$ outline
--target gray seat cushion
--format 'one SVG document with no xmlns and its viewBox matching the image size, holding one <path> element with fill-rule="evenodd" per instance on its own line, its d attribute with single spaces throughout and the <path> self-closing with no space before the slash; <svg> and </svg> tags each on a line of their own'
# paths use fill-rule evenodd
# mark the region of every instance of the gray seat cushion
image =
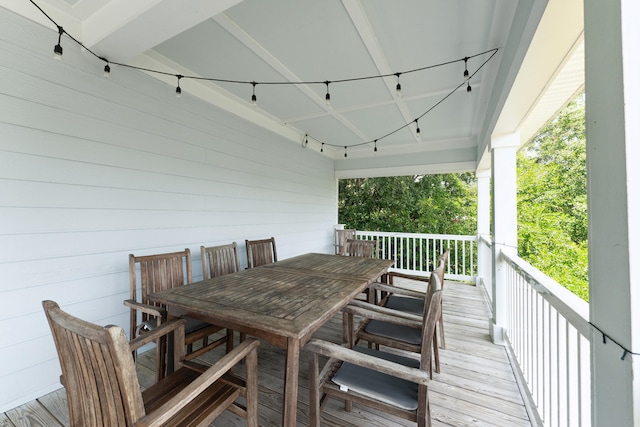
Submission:
<svg viewBox="0 0 640 427">
<path fill-rule="evenodd" d="M 406 410 L 416 410 L 418 406 L 418 385 L 412 382 L 349 363 L 344 362 L 333 377 L 332 381 L 341 387 L 345 387 L 358 393 Z M 353 350 L 414 368 L 419 368 L 419 361 L 410 358 L 361 347 L 355 347 Z"/>
<path fill-rule="evenodd" d="M 188 334 L 206 327 L 210 326 L 212 325 L 201 320 L 188 317 L 184 317 L 187 321 L 185 327 L 185 333 Z"/>
<path fill-rule="evenodd" d="M 377 320 L 370 320 L 365 327 L 365 331 L 368 333 L 401 341 L 411 344 L 420 345 L 422 341 L 421 333 L 422 333 L 421 329 L 399 325 Z"/>
<path fill-rule="evenodd" d="M 385 307 L 396 310 L 404 312 L 418 315 L 422 316 L 424 309 L 424 299 L 409 297 L 405 296 L 391 295 L 386 302 Z"/>
</svg>

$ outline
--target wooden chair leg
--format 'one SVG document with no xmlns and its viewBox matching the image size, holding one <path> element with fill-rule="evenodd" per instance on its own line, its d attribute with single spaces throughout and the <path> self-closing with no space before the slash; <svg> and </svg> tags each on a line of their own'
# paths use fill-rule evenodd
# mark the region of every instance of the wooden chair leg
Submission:
<svg viewBox="0 0 640 427">
<path fill-rule="evenodd" d="M 439 320 L 439 325 L 441 341 L 440 344 L 441 348 L 446 348 L 445 345 L 444 323 L 443 320 L 442 309 L 441 308 Z"/>
<path fill-rule="evenodd" d="M 234 345 L 234 331 L 230 329 L 227 329 L 226 351 L 228 355 L 233 349 Z"/>
<path fill-rule="evenodd" d="M 437 332 L 434 332 L 433 341 L 433 351 L 435 363 L 435 371 L 440 374 L 440 361 L 439 357 L 438 340 Z"/>
<path fill-rule="evenodd" d="M 246 404 L 247 424 L 248 427 L 258 427 L 258 379 L 257 370 L 258 358 L 257 353 L 254 351 L 249 353 L 243 361 L 246 365 L 246 387 L 247 393 L 246 398 L 247 406 Z M 228 330 L 232 337 L 233 335 L 233 330 Z"/>
<path fill-rule="evenodd" d="M 310 427 L 320 427 L 320 405 L 319 396 L 320 392 L 319 387 L 318 358 L 317 353 L 312 353 L 309 358 L 309 396 L 310 416 L 309 414 Z"/>
</svg>

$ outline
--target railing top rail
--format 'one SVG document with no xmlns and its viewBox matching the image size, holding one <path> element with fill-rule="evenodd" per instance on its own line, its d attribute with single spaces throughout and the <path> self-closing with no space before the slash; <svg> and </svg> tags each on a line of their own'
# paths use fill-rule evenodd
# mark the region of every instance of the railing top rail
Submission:
<svg viewBox="0 0 640 427">
<path fill-rule="evenodd" d="M 535 291 L 540 295 L 586 338 L 591 340 L 591 327 L 589 321 L 589 304 L 574 294 L 534 267 L 511 251 L 502 251 L 503 258 L 514 268 L 524 275 Z"/>
<path fill-rule="evenodd" d="M 477 237 L 474 235 L 466 235 L 436 234 L 414 233 L 390 232 L 364 231 L 357 230 L 357 234 L 363 236 L 379 236 L 398 237 L 417 238 L 443 240 L 453 240 L 472 241 L 476 241 Z"/>
</svg>

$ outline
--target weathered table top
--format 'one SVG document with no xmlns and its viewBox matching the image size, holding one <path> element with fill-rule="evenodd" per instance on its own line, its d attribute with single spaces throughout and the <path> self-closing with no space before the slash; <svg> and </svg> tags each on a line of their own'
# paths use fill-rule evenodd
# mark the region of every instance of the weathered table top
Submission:
<svg viewBox="0 0 640 427">
<path fill-rule="evenodd" d="M 301 348 L 322 325 L 393 265 L 393 260 L 373 259 L 311 253 L 276 262 L 271 264 L 230 274 L 180 287 L 151 294 L 147 298 L 167 305 L 170 314 L 174 316 L 186 315 L 204 320 L 210 323 L 258 337 L 287 350 L 285 365 L 285 377 L 283 407 L 283 426 L 296 426 L 296 413 L 298 386 L 299 352 Z"/>
<path fill-rule="evenodd" d="M 263 266 L 148 295 L 149 299 L 166 304 L 173 315 L 188 314 L 215 324 L 260 337 L 274 344 L 286 348 L 286 337 L 303 340 L 367 287 L 372 282 L 382 275 L 394 262 L 390 260 L 358 258 L 324 254 L 306 254 Z"/>
</svg>

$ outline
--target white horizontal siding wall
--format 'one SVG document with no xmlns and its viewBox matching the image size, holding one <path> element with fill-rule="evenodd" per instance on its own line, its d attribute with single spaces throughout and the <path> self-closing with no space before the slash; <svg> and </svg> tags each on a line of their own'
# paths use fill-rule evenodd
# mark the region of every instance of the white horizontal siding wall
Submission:
<svg viewBox="0 0 640 427">
<path fill-rule="evenodd" d="M 58 360 L 40 303 L 51 298 L 71 313 L 98 324 L 116 323 L 128 329 L 128 313 L 122 302 L 129 295 L 127 254 L 149 254 L 191 248 L 195 277 L 201 278 L 199 247 L 238 241 L 245 266 L 244 239 L 275 237 L 280 259 L 310 251 L 327 252 L 333 251 L 333 226 L 337 220 L 337 189 L 333 161 L 191 97 L 185 89 L 180 100 L 174 96 L 174 89 L 141 72 L 113 66 L 110 80 L 101 76 L 103 64 L 63 36 L 64 60 L 54 61 L 51 54 L 58 34 L 0 8 L 0 251 L 0 413 L 60 387 Z"/>
</svg>

